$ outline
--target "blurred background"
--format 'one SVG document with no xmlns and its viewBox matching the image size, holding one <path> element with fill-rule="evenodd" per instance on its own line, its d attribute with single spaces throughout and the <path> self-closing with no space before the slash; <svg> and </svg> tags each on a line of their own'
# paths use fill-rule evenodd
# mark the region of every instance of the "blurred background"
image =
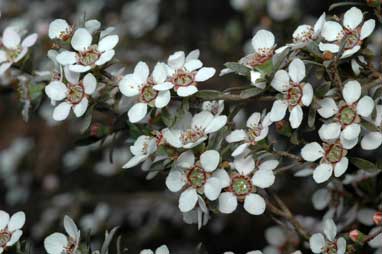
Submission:
<svg viewBox="0 0 382 254">
<path fill-rule="evenodd" d="M 0 95 L 0 209 L 11 213 L 22 209 L 27 215 L 27 224 L 25 228 L 25 236 L 31 239 L 36 253 L 42 253 L 42 241 L 46 235 L 58 230 L 62 231 L 62 219 L 65 214 L 70 215 L 79 225 L 83 233 L 90 232 L 94 246 L 100 243 L 106 230 L 118 225 L 123 236 L 123 246 L 129 248 L 131 254 L 143 248 L 154 248 L 166 242 L 172 253 L 192 253 L 200 242 L 210 254 L 231 250 L 240 253 L 255 249 L 261 249 L 268 244 L 263 235 L 264 229 L 273 224 L 267 216 L 254 217 L 241 210 L 231 215 L 213 215 L 209 223 L 199 231 L 196 225 L 185 224 L 177 207 L 177 196 L 167 191 L 161 175 L 149 181 L 145 180 L 145 174 L 139 169 L 122 170 L 121 166 L 130 158 L 128 146 L 123 143 L 111 146 L 109 141 L 79 147 L 75 145 L 80 136 L 81 120 L 72 119 L 59 124 L 50 118 L 53 108 L 46 99 L 31 115 L 28 124 L 22 119 L 16 93 L 6 90 L 8 83 L 2 80 L 3 91 Z M 300 24 L 312 24 L 335 1 L 323 0 L 137 0 L 130 1 L 108 0 L 67 0 L 63 1 L 11 0 L 0 0 L 1 17 L 0 22 L 1 30 L 8 25 L 18 26 L 29 33 L 36 31 L 40 38 L 33 56 L 34 70 L 49 70 L 49 61 L 45 53 L 51 46 L 47 36 L 49 22 L 57 18 L 63 18 L 74 24 L 79 24 L 85 19 L 97 18 L 106 26 L 115 26 L 120 37 L 116 57 L 126 67 L 124 74 L 130 72 L 139 60 L 147 61 L 151 67 L 157 60 L 166 61 L 169 54 L 177 50 L 189 51 L 198 47 L 201 51 L 201 59 L 205 65 L 215 67 L 219 72 L 226 61 L 236 61 L 251 51 L 250 40 L 256 31 L 263 28 L 271 30 L 275 35 L 279 46 L 289 41 L 295 28 Z M 286 178 L 277 180 L 275 188 L 296 214 L 321 215 L 313 210 L 310 197 L 317 186 L 306 181 Z M 233 75 L 222 78 L 217 75 L 205 86 L 217 89 L 249 83 Z M 376 51 L 380 50 L 382 31 L 379 27 L 371 40 Z M 99 116 L 103 124 L 110 120 L 105 116 Z M 109 160 L 112 149 L 113 163 Z"/>
</svg>

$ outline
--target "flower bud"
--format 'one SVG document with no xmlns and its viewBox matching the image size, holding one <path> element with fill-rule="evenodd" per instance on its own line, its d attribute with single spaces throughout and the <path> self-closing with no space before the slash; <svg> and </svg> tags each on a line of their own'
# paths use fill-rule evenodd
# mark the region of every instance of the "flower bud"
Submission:
<svg viewBox="0 0 382 254">
<path fill-rule="evenodd" d="M 332 53 L 329 51 L 325 51 L 324 50 L 323 55 L 324 60 L 332 60 L 334 56 L 333 53 Z"/>
<path fill-rule="evenodd" d="M 349 237 L 349 238 L 355 242 L 359 240 L 360 236 L 360 234 L 359 230 L 355 229 L 351 231 L 350 230 Z"/>
<path fill-rule="evenodd" d="M 381 225 L 382 223 L 382 212 L 380 211 L 379 211 L 375 213 L 373 217 L 373 220 L 376 225 Z"/>
</svg>

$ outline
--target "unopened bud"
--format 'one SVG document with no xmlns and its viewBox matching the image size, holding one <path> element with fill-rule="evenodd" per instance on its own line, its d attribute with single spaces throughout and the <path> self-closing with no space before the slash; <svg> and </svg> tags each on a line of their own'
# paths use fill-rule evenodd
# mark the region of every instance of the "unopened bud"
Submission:
<svg viewBox="0 0 382 254">
<path fill-rule="evenodd" d="M 349 235 L 350 239 L 351 239 L 355 242 L 359 240 L 360 235 L 360 231 L 356 229 L 351 231 L 350 231 Z"/>
<path fill-rule="evenodd" d="M 381 225 L 382 223 L 382 212 L 380 211 L 379 211 L 375 213 L 373 217 L 373 220 L 376 225 Z"/>
<path fill-rule="evenodd" d="M 332 60 L 334 56 L 333 53 L 332 53 L 329 51 L 325 51 L 324 50 L 323 55 L 324 60 Z"/>
</svg>

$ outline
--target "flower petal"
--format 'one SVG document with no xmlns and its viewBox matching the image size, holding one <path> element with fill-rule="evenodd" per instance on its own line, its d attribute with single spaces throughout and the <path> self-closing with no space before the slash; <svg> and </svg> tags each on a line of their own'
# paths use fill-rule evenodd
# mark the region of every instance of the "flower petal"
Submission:
<svg viewBox="0 0 382 254">
<path fill-rule="evenodd" d="M 78 51 L 83 51 L 85 50 L 91 45 L 92 41 L 92 36 L 88 30 L 84 28 L 78 28 L 74 33 L 72 38 L 71 40 L 71 44 L 74 49 Z"/>
<path fill-rule="evenodd" d="M 104 52 L 100 55 L 99 59 L 94 63 L 99 66 L 100 66 L 108 62 L 114 57 L 115 53 L 115 51 L 113 50 L 108 50 Z"/>
<path fill-rule="evenodd" d="M 261 29 L 256 33 L 252 39 L 252 45 L 256 53 L 261 51 L 261 49 L 269 49 L 273 47 L 275 43 L 275 38 L 272 32 L 265 30 Z"/>
<path fill-rule="evenodd" d="M 232 131 L 229 135 L 226 136 L 225 140 L 229 143 L 238 142 L 244 140 L 247 136 L 246 132 L 244 130 L 240 129 L 241 130 L 236 130 Z"/>
<path fill-rule="evenodd" d="M 313 253 L 317 253 L 317 254 L 322 252 L 322 251 L 325 246 L 325 241 L 324 237 L 321 233 L 318 233 L 314 234 L 310 237 L 309 242 L 310 247 Z"/>
<path fill-rule="evenodd" d="M 8 225 L 10 217 L 8 213 L 4 211 L 0 210 L 0 231 L 2 230 Z"/>
<path fill-rule="evenodd" d="M 184 64 L 184 68 L 189 72 L 191 72 L 202 67 L 203 65 L 203 63 L 198 59 L 195 59 L 188 61 Z"/>
<path fill-rule="evenodd" d="M 305 69 L 305 65 L 302 60 L 298 59 L 300 58 L 296 58 L 289 64 L 288 69 L 289 76 L 291 77 L 291 78 L 295 83 L 299 83 L 304 79 L 306 74 Z"/>
<path fill-rule="evenodd" d="M 21 39 L 19 34 L 17 32 L 13 27 L 8 27 L 3 31 L 2 42 L 3 44 L 6 48 L 11 49 L 16 49 L 20 44 Z"/>
<path fill-rule="evenodd" d="M 298 128 L 300 126 L 303 119 L 303 112 L 301 106 L 298 105 L 294 107 L 290 113 L 289 120 L 291 124 L 291 127 L 294 129 Z"/>
<path fill-rule="evenodd" d="M 337 233 L 337 229 L 335 224 L 333 220 L 331 219 L 326 219 L 324 222 L 323 230 L 325 235 L 329 241 L 334 241 Z"/>
<path fill-rule="evenodd" d="M 358 138 L 359 135 L 361 131 L 361 128 L 359 124 L 355 123 L 354 123 L 345 127 L 343 131 L 342 132 L 343 138 L 350 140 L 357 138 Z"/>
<path fill-rule="evenodd" d="M 65 101 L 61 103 L 54 109 L 53 114 L 53 119 L 57 121 L 61 121 L 66 119 L 68 116 L 70 112 L 70 110 L 72 106 L 71 104 Z"/>
<path fill-rule="evenodd" d="M 73 110 L 75 115 L 77 116 L 75 117 L 79 117 L 83 116 L 86 111 L 87 110 L 89 101 L 88 101 L 87 97 L 85 97 L 80 101 L 81 102 L 73 106 Z"/>
<path fill-rule="evenodd" d="M 134 106 L 129 109 L 128 114 L 129 120 L 131 123 L 135 123 L 140 121 L 146 116 L 147 110 L 147 104 L 145 103 L 136 103 Z"/>
<path fill-rule="evenodd" d="M 373 150 L 378 148 L 382 143 L 382 134 L 379 132 L 370 132 L 363 137 L 361 141 L 361 145 L 362 149 L 367 150 Z"/>
<path fill-rule="evenodd" d="M 207 150 L 200 155 L 200 159 L 201 165 L 204 170 L 208 172 L 210 172 L 214 171 L 217 167 L 220 161 L 220 157 L 219 153 L 215 150 Z"/>
<path fill-rule="evenodd" d="M 346 157 L 344 157 L 338 162 L 337 162 L 334 168 L 334 175 L 335 177 L 339 177 L 343 175 L 346 171 L 348 167 L 349 161 Z"/>
<path fill-rule="evenodd" d="M 305 160 L 311 162 L 315 161 L 320 158 L 324 155 L 324 150 L 319 143 L 315 142 L 311 142 L 313 143 L 309 143 L 304 146 L 301 151 L 301 155 L 304 159 Z"/>
<path fill-rule="evenodd" d="M 216 72 L 215 68 L 209 67 L 204 67 L 199 70 L 198 71 L 195 77 L 195 81 L 197 82 L 201 82 L 205 81 L 209 79 L 213 76 L 214 76 Z"/>
<path fill-rule="evenodd" d="M 73 65 L 69 65 L 69 70 L 75 72 L 83 73 L 88 71 L 93 67 L 89 66 L 85 66 L 80 64 L 75 64 Z"/>
<path fill-rule="evenodd" d="M 313 99 L 314 94 L 313 89 L 310 83 L 305 83 L 305 85 L 303 87 L 303 95 L 301 99 L 303 105 L 308 106 L 310 105 Z"/>
<path fill-rule="evenodd" d="M 184 174 L 179 170 L 177 170 L 171 169 L 166 179 L 166 181 L 165 183 L 168 189 L 172 192 L 177 192 L 182 189 L 185 184 Z"/>
<path fill-rule="evenodd" d="M 156 99 L 155 100 L 155 107 L 159 108 L 163 108 L 163 107 L 167 106 L 171 99 L 171 96 L 170 91 L 160 91 L 158 94 Z"/>
<path fill-rule="evenodd" d="M 76 53 L 74 52 L 68 51 L 64 51 L 60 53 L 56 56 L 56 61 L 62 65 L 68 65 L 76 63 Z"/>
<path fill-rule="evenodd" d="M 323 99 L 318 101 L 320 108 L 318 108 L 317 112 L 324 118 L 329 118 L 336 114 L 338 112 L 338 108 L 336 103 L 334 99 L 332 98 L 325 98 Z"/>
<path fill-rule="evenodd" d="M 275 181 L 275 176 L 272 170 L 257 170 L 254 174 L 252 178 L 252 184 L 258 187 L 263 188 L 267 188 L 271 186 Z"/>
<path fill-rule="evenodd" d="M 147 64 L 145 62 L 141 61 L 135 66 L 134 73 L 134 75 L 139 83 L 139 84 L 143 84 L 146 82 L 149 75 L 149 68 Z"/>
<path fill-rule="evenodd" d="M 98 48 L 97 48 L 99 52 L 102 52 L 107 51 L 112 49 L 116 46 L 119 41 L 119 39 L 118 35 L 110 35 L 101 39 L 98 44 Z"/>
<path fill-rule="evenodd" d="M 360 38 L 360 40 L 364 40 L 366 37 L 370 36 L 373 31 L 374 31 L 375 27 L 375 21 L 374 19 L 370 19 L 365 22 L 364 23 L 361 29 Z"/>
<path fill-rule="evenodd" d="M 330 42 L 337 40 L 338 38 L 342 38 L 341 34 L 342 34 L 343 29 L 341 25 L 339 23 L 332 21 L 326 21 L 322 29 L 321 34 L 325 39 L 326 40 Z"/>
<path fill-rule="evenodd" d="M 257 194 L 255 194 L 251 193 L 246 196 L 244 202 L 244 209 L 249 213 L 253 215 L 259 215 L 264 213 L 266 206 L 264 198 Z"/>
<path fill-rule="evenodd" d="M 333 169 L 331 165 L 329 164 L 323 163 L 316 167 L 316 168 L 313 173 L 313 178 L 316 183 L 322 183 L 328 180 L 332 175 Z"/>
<path fill-rule="evenodd" d="M 270 120 L 273 122 L 279 121 L 283 119 L 286 113 L 288 106 L 287 102 L 283 100 L 276 100 L 273 104 L 270 114 Z"/>
<path fill-rule="evenodd" d="M 334 123 L 323 124 L 320 128 L 318 132 L 319 135 L 321 139 L 326 141 L 331 140 L 337 139 L 340 135 L 341 131 L 341 125 L 337 122 L 332 122 Z"/>
<path fill-rule="evenodd" d="M 284 70 L 278 70 L 275 74 L 273 79 L 271 83 L 271 86 L 276 90 L 280 92 L 284 92 L 288 90 L 290 86 L 289 80 L 290 81 L 288 73 Z"/>
<path fill-rule="evenodd" d="M 319 45 L 319 49 L 322 51 L 328 51 L 332 53 L 337 53 L 339 50 L 339 46 L 337 44 L 329 43 L 324 43 L 320 42 Z"/>
<path fill-rule="evenodd" d="M 212 201 L 216 200 L 218 198 L 222 188 L 221 184 L 219 179 L 214 177 L 209 177 L 204 186 L 204 193 L 207 198 Z"/>
<path fill-rule="evenodd" d="M 273 170 L 279 165 L 279 161 L 277 160 L 268 160 L 264 161 L 258 166 L 259 170 Z"/>
<path fill-rule="evenodd" d="M 33 33 L 33 34 L 28 35 L 22 42 L 21 46 L 24 48 L 28 48 L 33 46 L 36 42 L 38 37 L 37 33 Z"/>
<path fill-rule="evenodd" d="M 167 71 L 166 67 L 164 63 L 157 63 L 154 68 L 153 73 L 153 79 L 155 83 L 156 84 L 160 84 L 166 81 L 167 75 Z"/>
<path fill-rule="evenodd" d="M 357 106 L 357 113 L 362 116 L 365 117 L 366 117 L 370 116 L 373 111 L 374 107 L 374 100 L 369 96 L 364 96 L 358 101 Z"/>
<path fill-rule="evenodd" d="M 62 19 L 56 19 L 50 23 L 49 26 L 48 35 L 50 39 L 56 39 L 60 37 L 60 35 L 69 31 L 70 27 L 66 20 Z"/>
<path fill-rule="evenodd" d="M 68 243 L 67 237 L 64 234 L 60 233 L 54 233 L 45 238 L 44 243 L 45 250 L 46 250 L 48 254 L 61 254 L 64 250 Z"/>
<path fill-rule="evenodd" d="M 55 101 L 59 101 L 64 99 L 65 97 L 66 99 L 66 94 L 68 90 L 66 86 L 61 82 L 56 80 L 49 83 L 45 88 L 45 92 L 49 98 Z"/>
<path fill-rule="evenodd" d="M 229 214 L 236 210 L 237 206 L 237 199 L 235 195 L 231 192 L 223 192 L 219 197 L 219 199 L 218 208 L 221 213 Z"/>
<path fill-rule="evenodd" d="M 344 99 L 348 105 L 350 105 L 357 101 L 360 98 L 361 94 L 361 86 L 359 82 L 355 80 L 349 80 L 351 81 L 346 82 L 343 89 L 342 94 Z"/>
<path fill-rule="evenodd" d="M 192 210 L 195 206 L 197 202 L 198 196 L 196 190 L 193 188 L 188 188 L 188 189 L 182 192 L 179 199 L 179 203 L 178 205 L 179 209 L 183 212 L 187 212 Z"/>
<path fill-rule="evenodd" d="M 93 94 L 96 88 L 97 82 L 97 81 L 93 74 L 92 73 L 87 73 L 83 79 L 83 82 L 85 93 L 89 95 Z"/>
<path fill-rule="evenodd" d="M 176 70 L 182 68 L 185 62 L 185 55 L 183 51 L 178 51 L 169 56 L 168 61 L 168 65 L 172 68 Z"/>
<path fill-rule="evenodd" d="M 361 23 L 363 19 L 363 15 L 361 10 L 355 7 L 353 7 L 344 13 L 343 23 L 345 27 L 351 30 L 354 30 Z"/>
<path fill-rule="evenodd" d="M 66 215 L 64 218 L 64 226 L 65 230 L 70 237 L 74 239 L 77 239 L 78 233 L 79 230 L 74 222 L 70 217 Z"/>
</svg>

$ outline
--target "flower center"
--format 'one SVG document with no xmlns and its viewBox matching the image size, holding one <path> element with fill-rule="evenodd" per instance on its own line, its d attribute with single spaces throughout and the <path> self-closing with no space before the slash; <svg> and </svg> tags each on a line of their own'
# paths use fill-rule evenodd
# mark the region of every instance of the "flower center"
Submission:
<svg viewBox="0 0 382 254">
<path fill-rule="evenodd" d="M 256 127 L 258 128 L 249 128 L 247 131 L 248 142 L 252 143 L 250 144 L 254 144 L 256 143 L 255 139 L 259 136 L 261 131 L 261 127 Z"/>
<path fill-rule="evenodd" d="M 63 41 L 67 41 L 72 36 L 73 30 L 70 26 L 69 28 L 68 28 L 64 31 L 62 31 L 58 37 Z"/>
<path fill-rule="evenodd" d="M 181 138 L 183 144 L 194 143 L 200 139 L 201 138 L 205 136 L 204 130 L 203 130 L 200 128 L 193 128 L 195 129 L 190 129 L 183 132 L 182 131 Z"/>
<path fill-rule="evenodd" d="M 69 92 L 68 90 L 67 99 L 71 104 L 79 104 L 85 95 L 84 90 L 82 83 L 74 84 L 69 83 L 68 86 Z"/>
<path fill-rule="evenodd" d="M 254 188 L 249 177 L 241 175 L 235 175 L 237 176 L 233 176 L 231 180 L 231 184 L 230 188 L 231 190 L 237 197 L 242 198 L 246 196 L 248 194 L 254 191 Z"/>
<path fill-rule="evenodd" d="M 77 57 L 78 62 L 83 65 L 86 66 L 94 65 L 95 63 L 99 58 L 101 54 L 97 49 L 97 47 L 98 46 L 94 45 L 88 48 L 90 49 L 86 50 L 87 51 L 78 52 Z"/>
<path fill-rule="evenodd" d="M 188 172 L 187 177 L 188 183 L 195 188 L 199 188 L 203 186 L 205 183 L 207 179 L 207 173 L 202 168 L 198 166 L 195 166 Z"/>
<path fill-rule="evenodd" d="M 140 100 L 148 104 L 150 104 L 157 96 L 159 92 L 153 89 L 153 82 L 150 78 L 145 85 L 141 88 L 141 93 Z"/>
<path fill-rule="evenodd" d="M 345 150 L 344 149 L 339 143 L 335 143 L 337 144 L 332 144 L 327 147 L 325 151 L 325 158 L 328 162 L 332 163 L 336 163 L 340 161 L 344 155 Z"/>
<path fill-rule="evenodd" d="M 68 239 L 68 243 L 66 247 L 65 248 L 65 253 L 69 254 L 73 254 L 75 251 L 77 247 L 76 241 L 72 238 L 71 237 Z"/>
<path fill-rule="evenodd" d="M 20 49 L 22 48 L 17 47 L 19 48 L 11 49 L 7 50 L 7 53 L 8 59 L 10 62 L 14 62 L 16 59 L 20 54 L 22 50 Z"/>
<path fill-rule="evenodd" d="M 296 43 L 299 42 L 303 42 L 303 43 L 311 41 L 313 38 L 313 36 L 314 32 L 313 27 L 309 27 L 309 29 L 307 29 L 296 34 L 295 38 L 292 40 Z"/>
<path fill-rule="evenodd" d="M 345 39 L 344 49 L 350 49 L 354 47 L 359 44 L 360 40 L 360 34 L 355 30 L 345 30 L 344 34 L 345 34 L 344 40 Z"/>
<path fill-rule="evenodd" d="M 298 105 L 301 101 L 302 97 L 302 89 L 300 85 L 292 85 L 292 86 L 287 92 L 287 99 L 289 103 L 290 106 L 294 106 Z"/>
<path fill-rule="evenodd" d="M 196 82 L 194 81 L 195 73 L 193 72 L 188 72 L 182 71 L 180 70 L 179 72 L 178 70 L 174 76 L 173 75 L 172 82 L 175 86 L 175 88 L 182 87 L 184 87 L 192 85 L 196 85 Z"/>
<path fill-rule="evenodd" d="M 331 241 L 327 241 L 326 245 L 323 249 L 323 252 L 321 253 L 328 254 L 337 254 L 337 244 L 334 240 L 333 242 Z"/>
<path fill-rule="evenodd" d="M 11 238 L 11 233 L 5 230 L 4 231 L 0 231 L 0 247 L 2 247 L 6 246 L 6 245 L 9 241 Z"/>
<path fill-rule="evenodd" d="M 346 126 L 347 125 L 351 124 L 355 121 L 357 117 L 357 113 L 356 112 L 352 106 L 347 106 L 347 105 L 343 107 L 339 110 L 338 118 L 341 124 Z"/>
</svg>

